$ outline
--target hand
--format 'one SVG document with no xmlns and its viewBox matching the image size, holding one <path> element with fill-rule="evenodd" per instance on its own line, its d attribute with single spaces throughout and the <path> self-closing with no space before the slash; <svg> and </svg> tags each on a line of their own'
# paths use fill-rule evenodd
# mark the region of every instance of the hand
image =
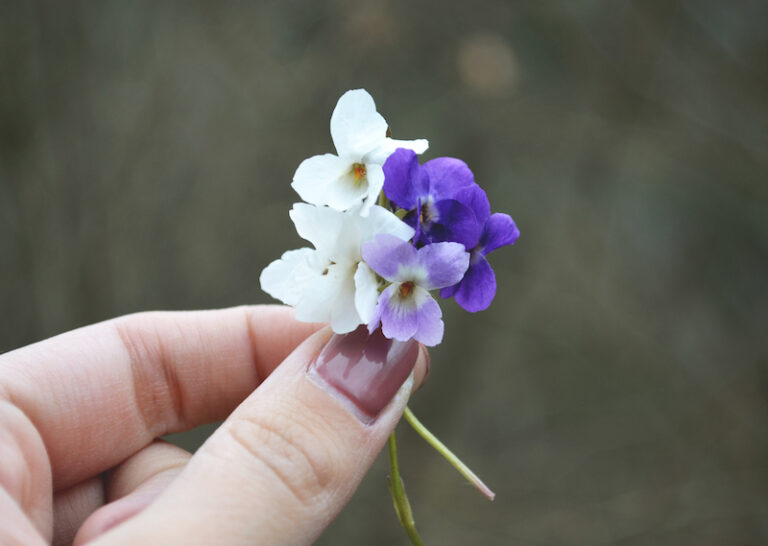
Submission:
<svg viewBox="0 0 768 546">
<path fill-rule="evenodd" d="M 101 544 L 307 544 L 313 542 L 349 499 L 399 419 L 412 388 L 422 383 L 428 365 L 426 351 L 414 342 L 392 342 L 360 330 L 345 336 L 333 336 L 328 328 L 294 321 L 291 309 L 275 306 L 257 306 L 214 311 L 136 314 L 85 327 L 0 356 L 0 544 L 86 543 Z M 157 438 L 226 418 L 225 422 L 194 455 Z"/>
</svg>

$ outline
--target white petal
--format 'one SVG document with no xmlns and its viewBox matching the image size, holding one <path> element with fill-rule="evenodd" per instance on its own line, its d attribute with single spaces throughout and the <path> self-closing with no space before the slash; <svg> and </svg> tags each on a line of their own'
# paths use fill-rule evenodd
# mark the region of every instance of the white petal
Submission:
<svg viewBox="0 0 768 546">
<path fill-rule="evenodd" d="M 377 278 L 374 272 L 362 261 L 358 266 L 354 276 L 355 286 L 355 307 L 363 323 L 368 324 L 373 318 L 379 294 Z"/>
<path fill-rule="evenodd" d="M 371 207 L 368 217 L 364 219 L 359 224 L 361 244 L 374 238 L 377 234 L 384 233 L 393 235 L 404 241 L 411 239 L 415 233 L 414 229 L 398 218 L 395 214 L 380 206 L 376 205 Z"/>
<path fill-rule="evenodd" d="M 306 285 L 315 277 L 321 275 L 321 269 L 314 264 L 312 259 L 315 251 L 308 248 L 302 248 L 295 250 L 291 250 L 284 253 L 281 258 L 273 262 L 262 271 L 260 281 L 261 288 L 270 295 L 288 305 L 296 305 L 303 295 Z"/>
<path fill-rule="evenodd" d="M 339 99 L 331 118 L 330 127 L 333 140 L 339 156 L 359 163 L 365 154 L 383 144 L 386 138 L 387 124 L 383 117 L 376 111 L 375 103 L 369 93 L 363 89 L 349 90 Z"/>
<path fill-rule="evenodd" d="M 327 186 L 324 202 L 336 210 L 343 211 L 354 208 L 362 203 L 368 192 L 368 183 L 365 181 L 357 182 L 352 171 L 352 166 L 349 171 L 338 178 L 331 184 Z"/>
<path fill-rule="evenodd" d="M 367 153 L 364 159 L 367 162 L 383 165 L 387 158 L 398 148 L 404 148 L 412 150 L 418 154 L 425 152 L 429 148 L 429 143 L 427 139 L 407 140 L 398 140 L 387 138 L 383 143 Z"/>
<path fill-rule="evenodd" d="M 368 217 L 363 217 L 355 210 L 342 212 L 326 207 L 319 207 L 298 202 L 289 213 L 300 236 L 313 244 L 317 250 L 317 257 L 346 266 L 355 266 L 361 259 L 361 245 L 372 239 L 379 233 L 387 233 L 406 241 L 413 237 L 415 231 L 390 211 L 377 205 L 371 206 Z"/>
<path fill-rule="evenodd" d="M 332 154 L 314 156 L 303 161 L 296 171 L 291 185 L 303 200 L 309 203 L 320 205 L 328 204 L 327 198 L 330 187 L 338 183 L 338 180 L 352 169 L 352 164 Z"/>
<path fill-rule="evenodd" d="M 373 204 L 367 217 L 353 211 L 342 212 L 343 223 L 334 242 L 334 247 L 329 251 L 332 261 L 350 264 L 355 264 L 361 261 L 361 248 L 362 244 L 372 239 L 379 233 L 389 233 L 403 240 L 408 240 L 414 235 L 414 230 L 398 218 L 395 214 L 380 206 Z"/>
<path fill-rule="evenodd" d="M 295 306 L 297 320 L 305 322 L 330 322 L 334 305 L 343 282 L 335 265 L 330 265 L 323 274 L 316 277 L 306 284 L 304 291 L 300 300 Z"/>
<path fill-rule="evenodd" d="M 328 255 L 332 254 L 331 250 L 335 247 L 343 225 L 343 214 L 327 207 L 319 207 L 303 203 L 295 203 L 289 215 L 294 223 L 299 236 L 311 242 L 315 247 Z"/>
<path fill-rule="evenodd" d="M 381 165 L 370 163 L 372 164 L 366 164 L 367 180 L 368 185 L 367 190 L 367 196 L 358 213 L 363 216 L 368 216 L 373 205 L 375 205 L 378 199 L 378 197 L 383 188 L 385 176 Z"/>
<path fill-rule="evenodd" d="M 340 334 L 351 332 L 359 326 L 362 322 L 355 305 L 356 293 L 355 288 L 354 269 L 347 267 L 347 273 L 334 302 L 331 321 L 331 326 L 334 332 Z"/>
</svg>

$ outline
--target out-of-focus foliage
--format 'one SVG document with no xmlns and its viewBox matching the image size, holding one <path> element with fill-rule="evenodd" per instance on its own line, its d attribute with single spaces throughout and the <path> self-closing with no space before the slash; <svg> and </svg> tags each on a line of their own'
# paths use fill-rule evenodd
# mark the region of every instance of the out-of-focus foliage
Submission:
<svg viewBox="0 0 768 546">
<path fill-rule="evenodd" d="M 429 544 L 655 544 L 759 544 L 768 542 L 768 190 L 768 3 L 694 0 L 547 2 L 461 1 L 279 2 L 112 2 L 3 2 L 0 13 L 0 351 L 12 348 L 91 322 L 138 310 L 207 308 L 268 301 L 256 282 L 261 269 L 284 250 L 299 245 L 286 211 L 296 199 L 288 183 L 303 158 L 332 150 L 327 120 L 343 90 L 363 86 L 372 93 L 397 138 L 429 137 L 432 147 L 426 156 L 455 155 L 468 161 L 497 211 L 511 212 L 523 233 L 518 245 L 490 256 L 500 284 L 492 309 L 472 316 L 446 304 L 446 342 L 434 351 L 431 380 L 413 401 L 414 411 L 497 491 L 497 501 L 489 505 L 406 428 L 401 428 L 402 467 L 420 529 Z M 386 489 L 382 459 L 320 544 L 403 544 Z"/>
</svg>

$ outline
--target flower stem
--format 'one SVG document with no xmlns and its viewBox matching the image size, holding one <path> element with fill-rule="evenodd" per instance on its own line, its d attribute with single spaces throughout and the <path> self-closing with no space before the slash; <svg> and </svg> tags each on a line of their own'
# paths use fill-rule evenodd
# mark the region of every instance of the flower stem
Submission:
<svg viewBox="0 0 768 546">
<path fill-rule="evenodd" d="M 395 511 L 401 524 L 405 530 L 413 546 L 424 546 L 415 527 L 415 523 L 412 512 L 399 471 L 398 459 L 395 435 L 394 430 L 389 437 L 388 445 L 390 465 L 389 487 L 392 497 L 394 503 Z"/>
<path fill-rule="evenodd" d="M 461 474 L 489 500 L 492 501 L 495 497 L 495 493 L 488 488 L 472 470 L 468 467 L 439 440 L 419 421 L 407 406 L 403 414 L 405 419 L 418 434 L 449 462 L 453 465 L 456 470 Z"/>
</svg>

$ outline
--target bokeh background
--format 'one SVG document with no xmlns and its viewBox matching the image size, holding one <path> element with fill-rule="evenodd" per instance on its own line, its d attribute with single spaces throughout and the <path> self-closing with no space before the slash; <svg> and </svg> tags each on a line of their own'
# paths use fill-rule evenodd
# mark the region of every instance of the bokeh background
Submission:
<svg viewBox="0 0 768 546">
<path fill-rule="evenodd" d="M 260 270 L 285 250 L 301 245 L 286 212 L 297 198 L 288 183 L 303 158 L 333 150 L 327 123 L 336 100 L 347 88 L 366 87 L 398 138 L 430 138 L 429 158 L 446 154 L 466 159 L 497 210 L 511 213 L 523 233 L 518 245 L 492 254 L 500 289 L 491 310 L 470 316 L 450 301 L 444 305 L 448 336 L 433 354 L 431 380 L 412 402 L 413 410 L 498 492 L 489 504 L 404 425 L 399 430 L 405 479 L 420 530 L 429 545 L 768 544 L 768 91 L 768 4 L 762 1 L 680 0 L 513 2 L 502 1 L 138 2 L 4 2 L 0 3 L 0 348 L 4 351 L 92 322 L 139 310 L 210 308 L 269 301 L 257 286 Z M 319 544 L 405 544 L 385 486 L 386 458 L 381 456 L 347 509 L 329 528 Z M 209 427 L 174 438 L 192 449 L 211 431 Z"/>
</svg>

